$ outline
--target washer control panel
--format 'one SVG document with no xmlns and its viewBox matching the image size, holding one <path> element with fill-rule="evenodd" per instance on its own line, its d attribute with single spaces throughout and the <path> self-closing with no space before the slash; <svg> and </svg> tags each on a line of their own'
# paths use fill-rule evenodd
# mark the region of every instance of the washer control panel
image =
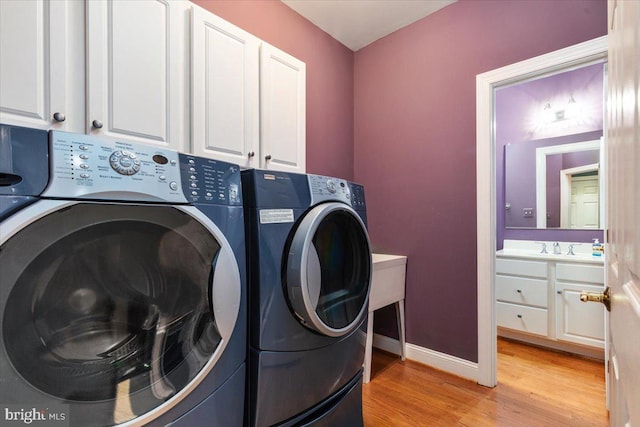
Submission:
<svg viewBox="0 0 640 427">
<path fill-rule="evenodd" d="M 212 159 L 199 157 L 180 153 L 179 157 L 183 189 L 185 195 L 190 203 L 200 203 L 242 206 L 242 198 L 240 180 L 240 169 L 238 165 Z"/>
<path fill-rule="evenodd" d="M 340 201 L 352 206 L 352 196 L 349 182 L 343 179 L 317 175 L 307 174 L 311 197 L 311 201 L 313 205 L 324 201 Z"/>
<path fill-rule="evenodd" d="M 109 140 L 88 135 L 54 131 L 50 131 L 50 165 L 51 177 L 49 185 L 43 194 L 44 197 L 157 202 L 186 203 L 187 201 L 182 191 L 179 157 L 176 151 L 123 140 Z"/>
</svg>

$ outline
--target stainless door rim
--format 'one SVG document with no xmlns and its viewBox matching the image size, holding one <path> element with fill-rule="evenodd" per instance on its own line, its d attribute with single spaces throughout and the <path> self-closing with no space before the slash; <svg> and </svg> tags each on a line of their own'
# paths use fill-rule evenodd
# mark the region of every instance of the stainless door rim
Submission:
<svg viewBox="0 0 640 427">
<path fill-rule="evenodd" d="M 211 287 L 212 310 L 221 339 L 219 345 L 201 371 L 194 377 L 192 381 L 169 400 L 148 412 L 134 419 L 117 426 L 141 426 L 146 424 L 169 410 L 190 394 L 198 385 L 212 370 L 222 355 L 229 341 L 238 318 L 241 298 L 241 283 L 237 260 L 229 243 L 220 229 L 207 217 L 200 211 L 192 206 L 170 205 L 148 205 L 153 206 L 172 207 L 185 213 L 204 226 L 220 244 L 220 251 L 214 263 L 214 272 Z M 40 200 L 0 222 L 0 246 L 27 226 L 48 215 L 60 210 L 79 204 L 105 204 L 106 202 L 72 201 L 65 200 Z M 108 202 L 110 204 L 131 205 L 131 203 L 120 203 Z"/>
<path fill-rule="evenodd" d="M 361 321 L 367 313 L 373 268 L 372 264 L 371 247 L 366 227 L 358 213 L 349 206 L 338 202 L 321 203 L 311 209 L 304 217 L 296 231 L 292 240 L 287 261 L 287 284 L 290 302 L 297 315 L 303 318 L 306 325 L 327 336 L 338 337 L 347 334 L 357 328 Z M 358 314 L 351 323 L 341 328 L 333 328 L 320 319 L 316 311 L 317 297 L 312 296 L 318 294 L 320 290 L 312 289 L 308 279 L 309 272 L 309 255 L 315 250 L 313 246 L 313 238 L 320 224 L 329 214 L 337 211 L 344 211 L 351 215 L 360 225 L 368 247 L 369 279 L 366 296 Z M 302 295 L 302 301 L 295 296 Z"/>
</svg>

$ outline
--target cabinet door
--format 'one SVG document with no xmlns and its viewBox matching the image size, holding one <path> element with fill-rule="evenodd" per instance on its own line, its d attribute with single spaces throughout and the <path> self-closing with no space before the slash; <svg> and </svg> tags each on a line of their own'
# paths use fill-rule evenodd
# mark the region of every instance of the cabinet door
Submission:
<svg viewBox="0 0 640 427">
<path fill-rule="evenodd" d="M 188 4 L 182 1 L 158 0 L 101 1 L 87 1 L 87 89 L 87 127 L 92 134 L 116 138 L 120 137 L 182 150 L 187 137 L 185 122 L 187 81 L 186 58 L 188 38 L 186 32 Z"/>
<path fill-rule="evenodd" d="M 305 173 L 305 136 L 306 68 L 303 62 L 263 42 L 261 46 L 260 59 L 260 118 L 261 166 L 266 169 L 274 169 L 292 172 Z"/>
<path fill-rule="evenodd" d="M 259 39 L 198 6 L 194 6 L 192 12 L 192 52 L 191 61 L 192 83 L 192 152 L 197 155 L 214 158 L 238 164 L 244 167 L 259 167 L 259 155 L 258 151 L 259 125 L 258 113 L 259 101 Z"/>
<path fill-rule="evenodd" d="M 0 122 L 8 124 L 44 129 L 56 129 L 84 133 L 84 2 L 34 0 L 30 1 L 2 0 L 0 4 Z"/>
<path fill-rule="evenodd" d="M 572 283 L 556 281 L 556 339 L 604 349 L 604 331 L 605 319 L 604 306 L 600 304 L 586 304 L 580 301 L 580 291 L 603 292 L 604 285 L 589 285 L 582 283 Z"/>
</svg>

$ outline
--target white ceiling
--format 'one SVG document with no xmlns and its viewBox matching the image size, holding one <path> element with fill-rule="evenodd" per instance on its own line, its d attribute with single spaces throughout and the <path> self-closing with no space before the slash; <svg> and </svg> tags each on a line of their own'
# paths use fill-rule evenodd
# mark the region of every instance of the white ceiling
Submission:
<svg viewBox="0 0 640 427">
<path fill-rule="evenodd" d="M 457 0 L 280 0 L 285 4 L 300 14 L 352 50 L 356 51 L 375 41 L 436 11 L 455 2 Z"/>
</svg>

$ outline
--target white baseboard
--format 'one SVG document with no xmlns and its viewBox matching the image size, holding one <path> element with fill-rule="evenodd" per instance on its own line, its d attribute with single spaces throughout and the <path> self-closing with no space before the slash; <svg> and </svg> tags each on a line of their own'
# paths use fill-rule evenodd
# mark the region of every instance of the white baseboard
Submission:
<svg viewBox="0 0 640 427">
<path fill-rule="evenodd" d="M 478 364 L 453 356 L 418 346 L 418 345 L 407 343 L 405 347 L 405 352 L 407 359 L 415 361 L 445 372 L 477 382 L 478 378 Z M 374 333 L 373 342 L 373 346 L 382 350 L 395 354 L 400 355 L 400 344 L 398 340 L 382 335 Z"/>
</svg>

